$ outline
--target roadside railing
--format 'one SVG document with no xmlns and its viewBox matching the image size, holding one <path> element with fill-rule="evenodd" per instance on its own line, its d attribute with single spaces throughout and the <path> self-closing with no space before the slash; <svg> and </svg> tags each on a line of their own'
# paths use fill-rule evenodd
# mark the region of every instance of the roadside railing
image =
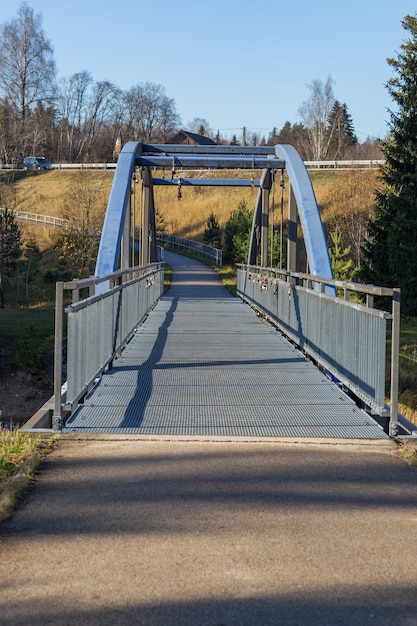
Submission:
<svg viewBox="0 0 417 626">
<path fill-rule="evenodd" d="M 339 160 L 317 161 L 304 161 L 304 164 L 307 169 L 349 169 L 353 168 L 368 169 L 377 169 L 383 162 L 383 160 Z M 53 163 L 53 169 L 58 170 L 115 170 L 117 163 L 111 162 L 113 163 Z M 21 169 L 15 164 L 0 164 L 0 169 L 15 170 Z"/>
<path fill-rule="evenodd" d="M 222 251 L 219 249 L 204 243 L 163 233 L 157 233 L 157 240 L 165 246 L 168 246 L 174 250 L 181 250 L 193 253 L 195 255 L 209 262 L 213 262 L 217 265 L 222 265 Z"/>
<path fill-rule="evenodd" d="M 119 271 L 106 276 L 56 283 L 55 342 L 54 380 L 54 411 L 52 419 L 53 430 L 62 430 L 65 414 L 70 415 L 99 378 L 126 344 L 138 326 L 159 298 L 164 289 L 164 270 L 162 262 Z M 109 289 L 101 293 L 97 286 L 106 281 L 109 285 Z M 66 292 L 71 292 L 72 303 L 65 307 Z M 67 318 L 67 340 L 64 344 L 64 314 Z M 62 385 L 63 373 L 66 373 L 66 383 Z"/>
<path fill-rule="evenodd" d="M 376 169 L 385 162 L 382 160 L 338 160 L 330 161 L 304 161 L 304 164 L 307 170 L 324 169 L 342 170 L 349 169 Z"/>
<path fill-rule="evenodd" d="M 399 431 L 398 403 L 399 350 L 400 328 L 400 290 L 321 278 L 309 275 L 271 268 L 239 265 L 237 273 L 237 294 L 268 319 L 301 350 L 360 401 L 364 406 L 385 428 L 394 437 Z M 374 308 L 374 300 L 378 295 L 392 300 L 392 313 Z M 390 390 L 389 404 L 385 404 L 386 370 L 388 357 L 390 360 Z M 328 285 L 334 286 L 344 297 L 334 297 L 323 292 Z M 360 294 L 365 304 L 349 300 L 352 293 Z M 390 356 L 387 349 L 389 330 L 390 334 Z M 391 328 L 386 327 L 389 320 Z"/>
</svg>

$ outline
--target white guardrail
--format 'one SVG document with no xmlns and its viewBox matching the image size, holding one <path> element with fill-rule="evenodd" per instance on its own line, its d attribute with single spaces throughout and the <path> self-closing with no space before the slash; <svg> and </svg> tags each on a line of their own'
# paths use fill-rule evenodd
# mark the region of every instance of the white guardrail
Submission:
<svg viewBox="0 0 417 626">
<path fill-rule="evenodd" d="M 333 160 L 329 161 L 304 161 L 304 164 L 307 170 L 328 169 L 338 170 L 345 169 L 377 169 L 383 162 L 383 160 Z M 53 164 L 53 170 L 115 170 L 117 163 L 73 163 L 67 164 L 64 163 L 60 164 Z M 7 170 L 20 170 L 21 168 L 14 164 L 0 164 L 0 169 Z"/>
</svg>

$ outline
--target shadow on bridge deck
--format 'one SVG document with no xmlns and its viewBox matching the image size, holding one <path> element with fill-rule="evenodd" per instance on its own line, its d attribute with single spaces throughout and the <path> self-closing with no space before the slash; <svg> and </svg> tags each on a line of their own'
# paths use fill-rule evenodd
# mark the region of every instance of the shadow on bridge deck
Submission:
<svg viewBox="0 0 417 626">
<path fill-rule="evenodd" d="M 172 285 L 140 327 L 121 355 L 79 409 L 66 424 L 65 431 L 123 434 L 247 437 L 295 437 L 369 439 L 387 438 L 381 427 L 373 420 L 273 328 L 263 323 L 249 307 L 227 292 L 214 270 L 201 263 L 173 253 L 166 253 L 166 260 L 173 270 Z"/>
</svg>

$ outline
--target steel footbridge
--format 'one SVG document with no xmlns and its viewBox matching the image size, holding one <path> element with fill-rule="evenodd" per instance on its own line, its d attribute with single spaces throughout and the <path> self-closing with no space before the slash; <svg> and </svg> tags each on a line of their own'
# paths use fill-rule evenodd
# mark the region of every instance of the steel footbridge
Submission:
<svg viewBox="0 0 417 626">
<path fill-rule="evenodd" d="M 398 414 L 398 373 L 400 290 L 334 280 L 320 216 L 309 175 L 298 153 L 291 146 L 259 147 L 232 146 L 156 145 L 129 142 L 120 154 L 108 203 L 94 277 L 57 284 L 54 397 L 25 427 L 52 429 L 66 432 L 127 434 L 192 437 L 264 437 L 377 439 L 415 435 L 414 427 Z M 211 267 L 166 250 L 165 261 L 173 270 L 171 287 L 164 292 L 164 264 L 157 243 L 154 190 L 156 185 L 257 187 L 247 264 L 237 267 L 237 298 L 228 293 Z M 269 267 L 270 199 L 277 173 L 288 180 L 288 208 L 286 238 L 286 267 Z M 297 271 L 298 228 L 302 230 L 309 273 Z M 392 306 L 388 313 L 374 305 L 378 297 L 390 298 Z M 186 175 L 196 168 L 206 174 L 195 179 Z M 141 189 L 139 209 L 135 198 L 137 185 Z M 391 382 L 386 390 L 386 370 Z M 65 294 L 72 292 L 70 305 Z M 63 326 L 68 332 L 64 343 Z"/>
</svg>

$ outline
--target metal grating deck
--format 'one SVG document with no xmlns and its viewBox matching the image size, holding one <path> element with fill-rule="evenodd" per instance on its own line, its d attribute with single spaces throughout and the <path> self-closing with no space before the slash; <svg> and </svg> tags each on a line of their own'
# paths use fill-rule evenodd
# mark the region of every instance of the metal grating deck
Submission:
<svg viewBox="0 0 417 626">
<path fill-rule="evenodd" d="M 169 255 L 169 264 L 174 267 L 173 284 L 168 294 L 161 299 L 120 356 L 76 413 L 67 422 L 64 431 L 99 433 L 263 437 L 303 437 L 373 439 L 387 438 L 381 427 L 373 420 L 275 330 L 261 321 L 249 307 L 227 293 L 211 269 L 177 255 Z"/>
</svg>

